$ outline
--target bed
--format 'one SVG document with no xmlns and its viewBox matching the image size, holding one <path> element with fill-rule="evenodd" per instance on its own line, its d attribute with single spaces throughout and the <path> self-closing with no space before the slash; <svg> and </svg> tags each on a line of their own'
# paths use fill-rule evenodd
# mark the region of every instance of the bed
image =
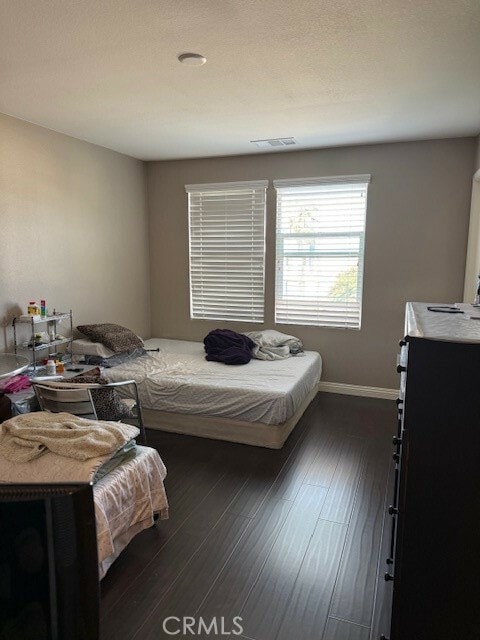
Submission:
<svg viewBox="0 0 480 640">
<path fill-rule="evenodd" d="M 145 425 L 151 428 L 278 449 L 282 446 L 318 390 L 322 364 L 320 354 L 308 350 L 302 355 L 281 360 L 267 361 L 253 359 L 247 365 L 229 366 L 222 363 L 206 361 L 203 343 L 165 339 L 150 339 L 145 342 L 145 349 L 159 349 L 158 353 L 152 352 L 120 365 L 104 370 L 104 374 L 112 383 L 134 378 L 138 385 Z"/>
<path fill-rule="evenodd" d="M 99 567 L 99 578 L 103 578 L 114 561 L 135 535 L 152 526 L 156 515 L 161 519 L 168 519 L 168 504 L 163 482 L 166 476 L 166 469 L 157 451 L 151 448 L 137 445 L 137 453 L 134 459 L 123 463 L 95 484 L 93 489 L 97 532 L 97 543 Z"/>
<path fill-rule="evenodd" d="M 93 485 L 93 492 L 96 518 L 99 577 L 103 578 L 111 565 L 133 537 L 143 530 L 153 525 L 155 516 L 165 520 L 168 516 L 168 504 L 164 486 L 166 470 L 157 450 L 137 445 L 136 451 L 129 453 L 128 458 Z M 0 455 L 0 483 L 14 484 L 23 483 L 44 483 L 87 482 L 90 476 L 84 473 L 85 468 L 90 467 L 90 460 L 80 461 L 49 452 L 32 461 L 20 464 Z M 92 467 L 96 464 L 93 458 Z"/>
</svg>

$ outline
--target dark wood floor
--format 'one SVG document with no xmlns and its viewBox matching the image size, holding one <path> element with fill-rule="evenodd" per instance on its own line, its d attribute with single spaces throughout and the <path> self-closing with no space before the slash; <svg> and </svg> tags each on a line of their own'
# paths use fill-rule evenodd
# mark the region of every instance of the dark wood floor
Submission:
<svg viewBox="0 0 480 640">
<path fill-rule="evenodd" d="M 238 628 L 231 625 L 234 616 L 242 617 L 243 637 L 258 640 L 369 640 L 378 570 L 388 472 L 391 460 L 391 437 L 395 429 L 395 404 L 390 401 L 319 393 L 283 448 L 279 451 L 150 431 L 148 443 L 158 449 L 168 469 L 166 484 L 172 516 L 134 539 L 102 580 L 101 640 L 156 640 L 175 637 L 164 632 L 162 625 L 167 616 L 203 618 L 208 625 L 216 615 L 219 634 L 187 635 L 183 638 L 222 638 L 220 624 L 223 616 L 225 632 Z M 172 620 L 170 630 L 177 631 L 179 625 Z"/>
</svg>

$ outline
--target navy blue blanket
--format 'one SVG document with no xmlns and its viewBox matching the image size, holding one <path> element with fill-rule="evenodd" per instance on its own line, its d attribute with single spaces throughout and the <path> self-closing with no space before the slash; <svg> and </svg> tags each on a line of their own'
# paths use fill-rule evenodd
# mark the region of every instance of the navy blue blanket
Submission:
<svg viewBox="0 0 480 640">
<path fill-rule="evenodd" d="M 245 335 L 226 329 L 215 329 L 208 334 L 204 339 L 204 343 L 206 354 L 206 359 L 210 361 L 216 361 L 231 365 L 238 364 L 247 364 L 252 358 L 251 349 L 256 345 L 252 340 Z"/>
</svg>

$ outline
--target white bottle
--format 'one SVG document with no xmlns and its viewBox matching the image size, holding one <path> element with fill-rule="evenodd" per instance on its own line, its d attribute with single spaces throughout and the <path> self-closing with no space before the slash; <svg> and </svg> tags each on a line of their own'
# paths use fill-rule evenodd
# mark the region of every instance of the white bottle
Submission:
<svg viewBox="0 0 480 640">
<path fill-rule="evenodd" d="M 48 359 L 47 363 L 46 364 L 46 374 L 49 375 L 55 375 L 56 373 L 56 367 L 55 363 L 53 359 Z"/>
</svg>

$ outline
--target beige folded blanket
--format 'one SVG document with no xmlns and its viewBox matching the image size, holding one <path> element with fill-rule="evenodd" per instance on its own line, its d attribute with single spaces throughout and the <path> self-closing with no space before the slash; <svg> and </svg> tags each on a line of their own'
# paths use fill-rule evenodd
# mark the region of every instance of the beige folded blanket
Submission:
<svg viewBox="0 0 480 640">
<path fill-rule="evenodd" d="M 80 461 L 84 461 L 94 458 L 108 458 L 139 434 L 139 429 L 132 425 L 116 422 L 98 421 L 86 419 L 66 413 L 33 412 L 14 417 L 0 424 L 0 455 L 14 463 L 24 463 L 35 460 L 49 452 Z"/>
</svg>

